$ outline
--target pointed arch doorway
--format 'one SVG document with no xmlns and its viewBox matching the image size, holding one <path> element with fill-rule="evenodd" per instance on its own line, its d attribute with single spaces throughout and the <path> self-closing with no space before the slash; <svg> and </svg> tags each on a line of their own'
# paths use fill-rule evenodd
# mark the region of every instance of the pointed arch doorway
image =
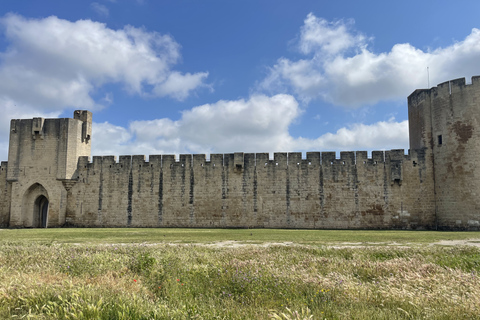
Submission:
<svg viewBox="0 0 480 320">
<path fill-rule="evenodd" d="M 42 228 L 46 228 L 48 224 L 48 212 L 49 202 L 47 198 L 45 196 L 41 195 L 42 196 L 39 196 L 35 202 L 34 209 L 34 216 L 37 215 L 36 219 L 34 218 L 35 225 L 32 227 Z"/>
<path fill-rule="evenodd" d="M 24 194 L 22 202 L 22 212 L 23 226 L 29 228 L 47 228 L 49 221 L 49 210 L 50 204 L 49 195 L 46 189 L 39 183 L 35 183 L 28 188 Z"/>
</svg>

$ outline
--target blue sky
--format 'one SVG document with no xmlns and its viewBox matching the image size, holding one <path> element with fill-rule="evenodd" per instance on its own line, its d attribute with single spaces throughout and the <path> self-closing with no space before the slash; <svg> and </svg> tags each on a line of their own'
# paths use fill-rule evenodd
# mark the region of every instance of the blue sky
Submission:
<svg viewBox="0 0 480 320">
<path fill-rule="evenodd" d="M 11 118 L 52 117 L 71 117 L 75 109 L 89 109 L 94 115 L 92 155 L 209 153 L 243 152 L 374 150 L 408 148 L 407 96 L 417 88 L 425 88 L 452 79 L 480 74 L 480 1 L 461 1 L 462 5 L 449 1 L 292 1 L 275 0 L 209 1 L 98 0 L 94 1 L 34 0 L 2 0 L 0 11 L 0 159 L 7 160 L 9 122 Z"/>
</svg>

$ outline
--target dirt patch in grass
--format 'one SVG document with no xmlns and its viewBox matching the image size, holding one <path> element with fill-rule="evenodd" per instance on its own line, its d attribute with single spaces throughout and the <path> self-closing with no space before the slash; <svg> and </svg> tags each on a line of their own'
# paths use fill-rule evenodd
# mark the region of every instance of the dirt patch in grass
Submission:
<svg viewBox="0 0 480 320">
<path fill-rule="evenodd" d="M 205 243 L 188 243 L 177 240 L 178 241 L 153 243 L 145 243 L 140 244 L 147 247 L 168 245 L 171 246 L 194 246 L 212 248 L 235 248 L 252 247 L 265 248 L 278 246 L 285 247 L 319 247 L 315 244 L 297 243 L 292 241 L 274 242 L 243 241 L 233 240 L 218 241 Z M 333 243 L 325 243 L 320 245 L 329 248 L 339 248 L 337 249 L 350 248 L 388 247 L 403 248 L 409 248 L 423 246 L 426 244 L 410 243 L 386 242 L 338 242 Z M 480 248 L 480 239 L 469 239 L 467 240 L 443 240 L 427 244 L 429 246 L 471 246 Z M 139 244 L 121 243 L 114 244 L 106 244 L 106 246 L 134 246 Z"/>
<path fill-rule="evenodd" d="M 468 240 L 442 240 L 432 244 L 434 245 L 453 246 L 469 246 L 480 247 L 480 239 L 472 239 Z"/>
</svg>

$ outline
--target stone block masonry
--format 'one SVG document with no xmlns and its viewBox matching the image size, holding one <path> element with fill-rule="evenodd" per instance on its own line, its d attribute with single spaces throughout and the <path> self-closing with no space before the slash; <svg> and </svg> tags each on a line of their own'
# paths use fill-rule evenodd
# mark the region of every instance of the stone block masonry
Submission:
<svg viewBox="0 0 480 320">
<path fill-rule="evenodd" d="M 435 198 L 438 229 L 447 230 L 480 230 L 480 98 L 480 77 L 473 77 L 471 85 L 467 85 L 464 78 L 445 82 L 428 90 L 417 90 L 409 98 L 409 119 L 415 119 L 415 123 L 410 120 L 410 144 L 416 147 L 428 147 L 431 158 L 430 162 L 435 171 Z"/>
<path fill-rule="evenodd" d="M 148 163 L 143 156 L 120 156 L 118 163 L 114 156 L 94 157 L 91 163 L 87 157 L 79 157 L 76 182 L 68 192 L 67 224 L 86 227 L 213 227 L 358 229 L 382 229 L 389 228 L 410 229 L 435 227 L 434 213 L 433 180 L 427 178 L 431 174 L 426 167 L 423 153 L 404 154 L 404 150 L 376 151 L 371 159 L 367 158 L 367 152 L 342 152 L 339 160 L 333 152 L 310 152 L 304 160 L 299 153 L 275 153 L 272 161 L 267 153 L 212 154 L 209 162 L 204 155 L 181 155 L 177 161 L 173 155 L 150 156 Z"/>
<path fill-rule="evenodd" d="M 472 84 L 467 85 L 464 79 L 451 80 L 429 89 L 417 90 L 408 97 L 409 113 L 410 150 L 373 151 L 370 159 L 365 151 L 341 152 L 339 160 L 333 152 L 308 152 L 303 159 L 301 153 L 275 153 L 271 160 L 268 153 L 211 154 L 209 161 L 204 154 L 184 155 L 151 155 L 148 162 L 143 155 L 90 157 L 92 116 L 89 111 L 76 110 L 73 118 L 12 120 L 11 125 L 8 162 L 0 162 L 0 227 L 176 227 L 352 229 L 421 229 L 480 230 L 480 170 L 478 159 L 480 152 L 480 77 L 472 77 Z"/>
</svg>

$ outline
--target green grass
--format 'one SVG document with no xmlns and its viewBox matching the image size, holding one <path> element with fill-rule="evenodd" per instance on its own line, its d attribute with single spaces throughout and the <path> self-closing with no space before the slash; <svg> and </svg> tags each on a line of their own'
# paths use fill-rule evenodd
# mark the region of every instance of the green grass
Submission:
<svg viewBox="0 0 480 320">
<path fill-rule="evenodd" d="M 173 242 L 200 243 L 231 240 L 235 241 L 261 243 L 266 242 L 294 242 L 294 243 L 315 245 L 341 243 L 345 242 L 380 245 L 383 243 L 390 244 L 394 242 L 401 244 L 422 244 L 436 242 L 440 240 L 453 240 L 480 239 L 480 232 L 447 232 L 425 231 L 355 230 L 302 230 L 270 229 L 188 229 L 166 228 L 100 228 L 96 229 L 88 228 L 58 228 L 54 229 L 0 229 L 0 242 L 15 240 L 26 240 L 41 243 L 88 243 L 92 244 L 99 243 L 168 243 Z"/>
<path fill-rule="evenodd" d="M 196 229 L 59 229 L 33 230 L 0 230 L 0 319 L 310 319 L 480 319 L 480 249 L 475 247 L 452 247 L 424 244 L 441 240 L 479 239 L 480 233 L 413 232 L 399 231 L 318 231 L 296 230 L 218 230 Z M 236 240 L 248 244 L 240 247 L 207 246 L 210 242 Z M 280 242 L 291 241 L 298 245 L 287 246 L 281 245 L 260 246 L 251 243 Z M 378 243 L 382 245 L 342 247 L 342 242 Z M 406 246 L 388 246 L 383 243 L 394 242 L 413 244 Z"/>
</svg>

